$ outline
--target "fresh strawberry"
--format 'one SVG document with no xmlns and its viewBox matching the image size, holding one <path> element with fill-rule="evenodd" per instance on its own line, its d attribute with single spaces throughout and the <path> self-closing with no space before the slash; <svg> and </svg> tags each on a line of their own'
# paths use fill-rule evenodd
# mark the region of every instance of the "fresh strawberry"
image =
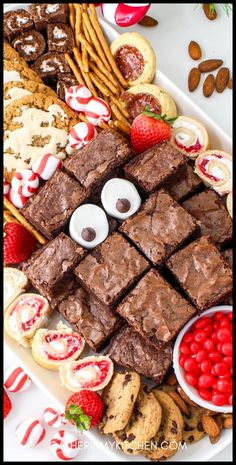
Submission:
<svg viewBox="0 0 236 465">
<path fill-rule="evenodd" d="M 87 429 L 92 428 L 97 425 L 101 418 L 103 413 L 103 403 L 99 394 L 93 391 L 88 390 L 84 389 L 77 392 L 69 397 L 66 404 L 65 414 L 65 418 L 75 425 L 78 429 L 82 431 Z"/>
<path fill-rule="evenodd" d="M 137 153 L 141 153 L 147 150 L 157 144 L 164 141 L 169 141 L 171 138 L 171 125 L 176 118 L 171 119 L 164 115 L 158 115 L 149 111 L 149 107 L 147 106 L 145 111 L 143 112 L 135 118 L 131 126 L 131 145 L 133 149 Z"/>
<path fill-rule="evenodd" d="M 12 409 L 12 404 L 10 398 L 9 398 L 7 393 L 6 392 L 4 388 L 3 406 L 3 415 L 4 419 L 6 418 Z"/>
<path fill-rule="evenodd" d="M 35 239 L 32 235 L 26 228 L 19 224 L 14 222 L 7 222 L 4 226 L 4 264 L 15 264 L 20 263 L 25 260 L 29 258 L 36 249 L 37 248 L 37 244 Z"/>
</svg>

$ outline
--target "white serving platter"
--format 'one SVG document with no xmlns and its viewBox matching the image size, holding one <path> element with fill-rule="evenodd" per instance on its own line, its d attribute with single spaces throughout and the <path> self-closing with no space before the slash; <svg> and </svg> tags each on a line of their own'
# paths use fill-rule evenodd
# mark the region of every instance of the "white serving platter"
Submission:
<svg viewBox="0 0 236 465">
<path fill-rule="evenodd" d="M 65 402 L 71 393 L 66 389 L 60 385 L 58 373 L 43 368 L 36 364 L 32 358 L 30 349 L 26 349 L 19 345 L 5 333 L 4 340 L 6 346 L 13 354 L 18 359 L 19 363 L 35 383 L 45 394 L 53 404 L 57 405 L 60 409 L 64 410 Z M 155 81 L 154 82 L 168 91 L 175 101 L 178 109 L 178 113 L 195 118 L 205 125 L 210 136 L 212 149 L 217 149 L 232 153 L 232 142 L 229 136 L 203 111 L 184 93 L 158 69 Z M 186 462 L 193 461 L 197 462 L 202 461 L 206 461 L 214 457 L 232 442 L 232 430 L 222 430 L 220 439 L 216 444 L 212 445 L 207 436 L 195 444 L 187 446 L 187 448 L 179 451 L 168 461 L 175 461 Z M 127 456 L 117 449 L 111 439 L 102 435 L 97 430 L 92 430 L 84 433 L 93 441 L 95 447 L 106 455 L 108 460 L 117 461 L 148 461 L 142 456 Z M 119 34 L 109 25 L 105 21 L 101 20 L 101 25 L 110 44 Z M 24 4 L 22 3 L 15 4 L 4 4 L 4 12 L 20 8 L 27 8 L 29 3 Z M 57 311 L 49 327 L 54 328 L 59 320 L 63 320 Z M 82 354 L 82 357 L 93 354 L 86 345 L 86 348 Z"/>
</svg>

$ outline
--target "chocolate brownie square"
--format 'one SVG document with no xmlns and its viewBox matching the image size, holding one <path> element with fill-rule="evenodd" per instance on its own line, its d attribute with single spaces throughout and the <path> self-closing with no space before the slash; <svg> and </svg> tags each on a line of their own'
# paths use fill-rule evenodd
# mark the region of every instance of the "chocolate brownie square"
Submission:
<svg viewBox="0 0 236 465">
<path fill-rule="evenodd" d="M 68 8 L 66 3 L 55 3 L 51 4 L 43 3 L 34 3 L 29 6 L 29 12 L 34 22 L 36 30 L 41 30 L 47 28 L 48 23 L 53 23 L 57 22 L 62 23 L 67 23 L 67 8 Z"/>
<path fill-rule="evenodd" d="M 145 258 L 141 256 L 138 252 L 123 236 L 118 233 L 113 233 L 102 243 L 97 247 L 75 268 L 74 272 L 82 286 L 98 298 L 104 304 L 112 306 L 116 304 L 130 288 L 144 273 L 149 268 L 149 264 Z"/>
<path fill-rule="evenodd" d="M 56 309 L 60 303 L 61 302 L 65 300 L 69 295 L 74 293 L 77 287 L 77 282 L 73 273 L 69 272 L 51 289 L 47 287 L 43 288 L 42 286 L 41 289 L 41 294 L 49 300 L 50 306 L 54 309 Z"/>
<path fill-rule="evenodd" d="M 180 168 L 169 181 L 165 187 L 173 198 L 177 201 L 182 201 L 192 194 L 199 190 L 203 185 L 201 179 L 194 172 L 190 164 L 188 163 L 180 167 Z"/>
<path fill-rule="evenodd" d="M 215 305 L 227 299 L 230 295 L 232 291 L 232 270 L 226 263 L 218 248 L 214 245 L 208 237 L 202 236 L 201 238 L 193 242 L 186 247 L 176 253 L 169 258 L 166 263 L 167 266 L 196 307 L 201 311 L 203 311 L 210 307 Z"/>
<path fill-rule="evenodd" d="M 21 212 L 37 230 L 41 232 L 44 236 L 50 240 L 61 231 L 75 209 L 85 200 L 86 196 L 85 192 L 81 187 L 77 181 L 71 178 L 65 173 L 61 171 L 56 171 L 52 177 L 27 203 L 21 210 Z"/>
<path fill-rule="evenodd" d="M 139 333 L 135 332 L 132 328 L 127 325 L 125 325 L 113 336 L 106 352 L 114 362 L 125 367 L 133 370 L 147 378 L 151 379 L 158 384 L 161 384 L 172 363 L 172 354 L 173 348 L 172 343 L 165 343 L 159 342 L 157 349 L 147 340 L 142 337 Z"/>
<path fill-rule="evenodd" d="M 129 162 L 125 165 L 124 170 L 125 176 L 139 186 L 145 194 L 149 194 L 165 183 L 176 171 L 179 168 L 186 163 L 184 155 L 169 142 L 164 142 L 136 156 Z"/>
<path fill-rule="evenodd" d="M 19 9 L 17 10 L 12 10 L 4 14 L 3 30 L 4 36 L 5 38 L 11 42 L 16 36 L 18 36 L 24 32 L 33 29 L 34 25 L 34 24 L 29 12 L 23 9 Z"/>
<path fill-rule="evenodd" d="M 187 301 L 155 270 L 150 270 L 138 283 L 128 295 L 120 304 L 117 308 L 117 312 L 126 319 L 133 329 L 149 340 L 150 342 L 158 347 L 159 341 L 167 342 L 174 338 L 187 321 L 195 315 L 196 309 Z"/>
<path fill-rule="evenodd" d="M 229 249 L 222 252 L 223 256 L 227 263 L 232 269 L 233 267 L 233 249 Z"/>
<path fill-rule="evenodd" d="M 194 220 L 165 190 L 161 189 L 156 193 L 152 194 L 146 201 L 138 212 L 122 224 L 120 230 L 128 236 L 155 265 L 159 265 L 197 231 L 198 227 Z"/>
<path fill-rule="evenodd" d="M 220 246 L 222 246 L 228 243 L 232 240 L 232 220 L 225 206 L 217 193 L 209 189 L 198 194 L 183 202 L 183 207 L 199 222 L 202 235 L 210 236 L 213 242 Z"/>
<path fill-rule="evenodd" d="M 93 296 L 87 293 L 83 288 L 80 287 L 76 289 L 77 290 L 59 305 L 58 309 L 68 323 L 72 325 L 75 330 L 82 334 L 89 346 L 96 352 L 102 349 L 112 334 L 118 327 L 122 321 L 118 315 L 114 313 L 109 307 L 103 304 Z"/>
<path fill-rule="evenodd" d="M 102 131 L 90 142 L 75 154 L 71 156 L 65 161 L 64 166 L 65 171 L 76 178 L 84 188 L 88 189 L 91 193 L 103 182 L 108 179 L 110 174 L 131 156 L 131 148 L 118 133 L 111 129 L 107 129 Z"/>
</svg>

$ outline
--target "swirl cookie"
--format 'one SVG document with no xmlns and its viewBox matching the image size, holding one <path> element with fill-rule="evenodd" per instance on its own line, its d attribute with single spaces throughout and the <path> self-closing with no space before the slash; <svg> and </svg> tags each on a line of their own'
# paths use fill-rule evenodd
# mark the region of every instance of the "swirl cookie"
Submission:
<svg viewBox="0 0 236 465">
<path fill-rule="evenodd" d="M 141 383 L 140 381 L 140 377 L 136 372 L 130 371 L 123 373 L 115 373 L 110 383 L 103 391 L 102 398 L 105 410 L 103 417 L 99 425 L 99 429 L 105 434 L 114 433 L 121 430 L 126 427 L 130 419 L 140 388 Z"/>
<path fill-rule="evenodd" d="M 195 171 L 199 177 L 203 180 L 204 184 L 210 187 L 216 191 L 221 197 L 228 193 L 232 192 L 232 156 L 224 151 L 216 150 L 209 150 L 202 153 L 196 158 L 195 163 Z"/>
<path fill-rule="evenodd" d="M 14 101 L 35 93 L 41 93 L 50 96 L 56 96 L 55 92 L 49 87 L 44 84 L 39 83 L 34 81 L 29 80 L 25 80 L 21 81 L 12 81 L 4 84 L 4 107 L 5 107 Z"/>
<path fill-rule="evenodd" d="M 29 293 L 27 294 L 23 294 L 16 298 L 12 304 L 6 310 L 4 321 L 4 326 L 8 335 L 17 341 L 17 342 L 25 347 L 29 347 L 32 339 L 35 333 L 40 327 L 47 326 L 51 311 L 47 299 L 46 299 L 38 294 Z"/>
<path fill-rule="evenodd" d="M 68 389 L 73 392 L 77 392 L 81 389 L 88 389 L 92 391 L 102 390 L 110 381 L 113 374 L 113 363 L 108 356 L 92 356 L 90 357 L 86 357 L 81 360 L 69 362 L 60 366 L 59 371 L 59 376 L 62 384 Z"/>
<path fill-rule="evenodd" d="M 42 83 L 42 81 L 38 74 L 29 67 L 26 62 L 21 58 L 18 59 L 15 55 L 13 57 L 8 60 L 4 59 L 4 84 L 11 81 L 21 81 L 25 79 L 33 80 L 33 81 L 37 82 Z"/>
<path fill-rule="evenodd" d="M 145 386 L 141 386 L 138 397 L 135 404 L 132 416 L 126 428 L 113 434 L 113 436 L 121 448 L 125 453 L 136 455 L 145 447 L 145 443 L 157 434 L 160 426 L 162 415 L 162 409 L 160 404 L 153 393 L 146 390 Z"/>
<path fill-rule="evenodd" d="M 52 370 L 58 370 L 60 366 L 73 360 L 77 360 L 84 349 L 85 341 L 79 334 L 72 331 L 72 329 L 60 322 L 59 322 L 55 330 L 39 329 L 34 336 L 32 342 L 32 355 L 35 361 L 42 367 Z"/>
<path fill-rule="evenodd" d="M 40 93 L 36 93 L 18 100 L 7 106 L 4 113 L 4 176 L 6 180 L 10 180 L 15 171 L 31 168 L 34 162 L 47 153 L 52 153 L 58 158 L 63 159 L 73 151 L 70 146 L 68 138 L 69 131 L 78 121 L 74 112 L 68 108 L 66 104 L 56 97 L 51 96 Z"/>
<path fill-rule="evenodd" d="M 17 297 L 22 293 L 24 292 L 28 285 L 28 280 L 25 274 L 21 271 L 16 268 L 8 267 L 4 267 L 4 309 L 6 309 L 14 300 Z"/>
<path fill-rule="evenodd" d="M 184 116 L 179 116 L 172 125 L 172 134 L 171 141 L 182 153 L 190 158 L 195 158 L 201 153 L 205 151 L 210 148 L 210 143 L 208 134 L 206 128 L 201 124 L 197 121 L 191 118 Z"/>
<path fill-rule="evenodd" d="M 172 456 L 178 451 L 178 447 L 182 440 L 183 436 L 183 430 L 184 424 L 183 417 L 181 413 L 179 408 L 168 394 L 158 389 L 154 389 L 152 391 L 160 404 L 162 409 L 162 415 L 161 424 L 159 429 L 157 433 L 150 441 L 147 448 L 143 453 L 148 459 L 157 461 L 166 459 Z"/>
</svg>

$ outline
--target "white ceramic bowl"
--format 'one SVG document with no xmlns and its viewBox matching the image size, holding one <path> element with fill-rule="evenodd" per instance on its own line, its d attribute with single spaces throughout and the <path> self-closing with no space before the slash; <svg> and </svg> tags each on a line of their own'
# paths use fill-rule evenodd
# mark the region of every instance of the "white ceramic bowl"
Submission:
<svg viewBox="0 0 236 465">
<path fill-rule="evenodd" d="M 180 385 L 185 392 L 189 397 L 189 398 L 200 406 L 213 411 L 227 413 L 232 413 L 232 406 L 215 406 L 211 401 L 206 401 L 199 396 L 196 389 L 185 381 L 183 368 L 180 367 L 179 362 L 179 358 L 180 352 L 179 347 L 183 337 L 185 334 L 196 321 L 203 316 L 210 316 L 219 311 L 223 313 L 227 313 L 232 310 L 232 305 L 219 305 L 221 306 L 216 306 L 209 309 L 202 314 L 198 316 L 191 319 L 183 328 L 180 332 L 175 342 L 173 354 L 173 364 L 175 373 L 178 381 Z"/>
</svg>

